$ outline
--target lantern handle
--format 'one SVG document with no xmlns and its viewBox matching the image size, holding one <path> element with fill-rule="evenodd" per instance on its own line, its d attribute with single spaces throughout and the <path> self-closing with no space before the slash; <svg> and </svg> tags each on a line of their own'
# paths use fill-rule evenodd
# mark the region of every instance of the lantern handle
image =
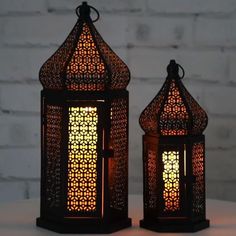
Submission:
<svg viewBox="0 0 236 236">
<path fill-rule="evenodd" d="M 177 64 L 178 66 L 182 71 L 182 76 L 180 76 L 180 79 L 183 79 L 185 75 L 185 72 L 183 68 L 180 64 Z"/>
<path fill-rule="evenodd" d="M 82 15 L 89 16 L 90 14 L 90 9 L 94 10 L 94 11 L 97 15 L 97 17 L 93 20 L 91 21 L 94 22 L 98 21 L 98 20 L 100 17 L 100 15 L 97 9 L 87 4 L 87 2 L 83 2 L 82 5 L 78 6 L 76 9 L 76 14 L 79 18 Z"/>
</svg>

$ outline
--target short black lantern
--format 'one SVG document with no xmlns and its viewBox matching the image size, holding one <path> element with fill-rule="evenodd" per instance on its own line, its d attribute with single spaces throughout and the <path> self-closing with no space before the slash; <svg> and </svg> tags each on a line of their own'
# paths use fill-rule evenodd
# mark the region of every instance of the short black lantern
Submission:
<svg viewBox="0 0 236 236">
<path fill-rule="evenodd" d="M 140 119 L 140 124 L 145 133 L 143 137 L 143 156 L 144 190 L 144 219 L 139 222 L 141 227 L 160 232 L 194 232 L 209 227 L 209 220 L 206 219 L 205 208 L 205 139 L 202 133 L 206 127 L 208 119 L 205 112 L 188 92 L 181 81 L 184 75 L 184 69 L 173 60 L 171 60 L 167 68 L 168 75 L 163 86 L 157 95 L 141 114 Z M 183 75 L 180 79 L 179 72 L 179 68 L 182 68 Z"/>
<path fill-rule="evenodd" d="M 36 221 L 38 226 L 62 233 L 109 233 L 130 226 L 132 221 L 128 216 L 128 92 L 126 88 L 130 79 L 129 69 L 125 64 L 111 49 L 104 41 L 95 28 L 90 15 L 91 9 L 95 11 L 99 17 L 98 11 L 84 2 L 76 10 L 78 21 L 65 41 L 55 53 L 45 62 L 40 71 L 40 80 L 43 86 L 41 97 L 41 127 L 42 137 L 41 178 L 41 209 L 40 216 Z"/>
</svg>

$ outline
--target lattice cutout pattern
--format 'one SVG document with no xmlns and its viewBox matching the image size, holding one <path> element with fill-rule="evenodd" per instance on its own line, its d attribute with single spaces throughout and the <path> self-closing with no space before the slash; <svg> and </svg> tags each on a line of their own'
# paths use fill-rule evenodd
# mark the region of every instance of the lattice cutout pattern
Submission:
<svg viewBox="0 0 236 236">
<path fill-rule="evenodd" d="M 111 122 L 110 141 L 109 145 L 110 149 L 114 150 L 114 157 L 109 159 L 109 175 L 110 197 L 110 206 L 118 210 L 123 210 L 127 208 L 127 203 L 128 191 L 127 187 L 128 183 L 128 117 L 127 113 L 128 105 L 128 99 L 116 99 L 112 101 L 111 108 Z"/>
<path fill-rule="evenodd" d="M 146 178 L 146 182 L 147 190 L 146 188 L 148 198 L 146 202 L 145 200 L 145 208 L 156 209 L 157 205 L 157 156 L 156 151 L 150 150 L 148 150 L 147 153 L 147 164 L 146 162 L 147 168 L 146 173 L 148 176 L 148 178 Z"/>
<path fill-rule="evenodd" d="M 174 212 L 180 209 L 180 198 L 179 173 L 179 152 L 177 151 L 164 151 L 162 154 L 162 160 L 164 165 L 163 174 L 163 180 L 164 184 L 163 197 L 165 206 L 164 211 L 173 212 Z"/>
<path fill-rule="evenodd" d="M 130 74 L 129 70 L 127 66 L 117 55 L 105 42 L 101 37 L 95 28 L 93 32 L 100 50 L 111 72 L 111 78 L 110 83 L 109 85 L 111 90 L 123 89 L 127 86 L 130 80 Z"/>
<path fill-rule="evenodd" d="M 97 107 L 69 107 L 69 125 L 68 162 L 68 187 L 67 208 L 69 211 L 84 212 L 90 212 L 96 210 L 97 200 L 97 189 L 96 191 L 98 174 L 97 171 L 97 147 L 98 137 L 97 130 L 98 118 Z"/>
<path fill-rule="evenodd" d="M 110 90 L 125 89 L 129 83 L 130 77 L 130 73 L 128 68 L 126 65 L 105 42 L 97 31 L 92 22 L 85 19 L 79 19 L 71 32 L 65 41 L 60 47 L 44 64 L 40 70 L 40 80 L 44 88 L 48 89 L 57 90 L 88 91 L 99 91 Z"/>
<path fill-rule="evenodd" d="M 76 24 L 71 32 L 65 41 L 60 47 L 43 65 L 40 70 L 40 75 L 39 73 L 40 81 L 44 88 L 56 90 L 60 90 L 63 89 L 65 82 L 65 77 L 61 75 L 63 74 L 66 63 L 70 56 L 72 52 L 74 45 L 74 41 L 75 41 L 80 30 L 80 25 Z"/>
<path fill-rule="evenodd" d="M 89 91 L 98 90 L 104 90 L 105 83 L 101 81 L 108 77 L 105 72 L 105 66 L 103 61 L 99 54 L 98 49 L 97 49 L 91 34 L 89 27 L 84 23 L 83 29 L 73 55 L 67 67 L 67 78 L 66 83 L 69 90 L 86 90 L 84 91 L 91 90 Z M 80 80 L 80 83 L 77 81 Z"/>
<path fill-rule="evenodd" d="M 160 130 L 162 135 L 186 135 L 187 133 L 188 128 L 187 126 L 189 117 L 184 103 L 180 95 L 179 89 L 177 88 L 175 80 L 172 80 L 168 96 L 164 104 L 164 108 L 160 118 Z"/>
<path fill-rule="evenodd" d="M 204 130 L 206 128 L 208 119 L 206 113 L 200 106 L 194 98 L 192 97 L 184 86 L 181 80 L 177 78 L 170 78 L 168 76 L 163 86 L 157 95 L 146 108 L 145 108 L 140 117 L 140 124 L 145 133 L 150 133 L 165 135 L 178 135 L 197 134 L 201 134 Z"/>
<path fill-rule="evenodd" d="M 196 182 L 193 185 L 193 212 L 197 215 L 203 215 L 205 210 L 205 190 L 204 171 L 204 144 L 202 143 L 194 143 L 193 146 L 192 153 L 193 157 L 192 158 L 193 174 L 196 178 Z"/>
<path fill-rule="evenodd" d="M 160 111 L 161 107 L 162 102 L 163 104 L 164 97 L 164 93 L 167 86 L 167 83 L 165 83 L 162 88 L 157 95 L 151 102 L 144 110 L 140 116 L 140 120 L 139 121 L 142 128 L 143 129 L 148 133 L 157 133 L 158 127 L 157 128 L 158 124 L 157 115 Z"/>
<path fill-rule="evenodd" d="M 189 93 L 186 89 L 186 88 L 183 87 L 183 93 L 186 98 L 186 99 L 188 102 L 189 107 L 192 112 L 192 134 L 195 134 L 202 133 L 205 128 L 207 125 L 208 120 L 206 112 L 203 110 L 195 100 Z"/>
<path fill-rule="evenodd" d="M 50 105 L 47 105 L 45 111 L 46 117 L 44 124 L 44 133 L 42 134 L 46 136 L 45 142 L 46 154 L 46 163 L 46 203 L 48 207 L 53 208 L 59 207 L 60 201 L 60 187 L 61 183 L 60 174 L 60 170 L 61 162 L 60 164 L 61 155 L 60 151 L 61 143 L 61 138 L 62 116 L 62 107 Z"/>
</svg>

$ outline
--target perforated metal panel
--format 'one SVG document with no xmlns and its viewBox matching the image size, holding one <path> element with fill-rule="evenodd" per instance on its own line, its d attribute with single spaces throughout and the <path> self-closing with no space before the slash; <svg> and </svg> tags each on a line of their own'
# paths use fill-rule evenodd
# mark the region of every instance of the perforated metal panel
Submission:
<svg viewBox="0 0 236 236">
<path fill-rule="evenodd" d="M 79 19 L 65 41 L 59 48 L 41 67 L 39 78 L 43 86 L 42 97 L 42 160 L 41 203 L 41 217 L 37 219 L 37 224 L 43 227 L 53 229 L 57 231 L 92 233 L 99 232 L 108 233 L 131 225 L 131 221 L 128 217 L 128 93 L 126 89 L 130 79 L 129 69 L 125 64 L 112 50 L 105 42 L 97 31 L 90 16 L 90 10 L 93 9 L 99 15 L 96 9 L 84 2 L 76 10 Z"/>
<path fill-rule="evenodd" d="M 97 107 L 69 107 L 69 126 L 68 159 L 68 175 L 67 208 L 69 211 L 82 212 L 91 212 L 96 211 L 97 207 L 97 181 L 98 177 L 97 168 L 97 163 L 98 155 L 97 150 L 98 136 L 97 132 L 98 116 Z"/>
<path fill-rule="evenodd" d="M 145 215 L 156 214 L 157 214 L 157 207 L 160 202 L 158 201 L 157 176 L 158 169 L 157 156 L 158 147 L 157 146 L 158 143 L 156 138 L 154 137 L 150 137 L 144 136 L 143 140 L 144 156 L 143 160 L 144 162 L 144 193 L 144 199 L 145 199 L 144 203 Z"/>
<path fill-rule="evenodd" d="M 204 143 L 202 142 L 197 142 L 199 143 L 194 143 L 192 149 L 192 162 L 193 174 L 195 177 L 195 181 L 193 185 L 193 212 L 195 216 L 204 216 L 205 214 L 205 175 L 204 177 L 205 162 L 204 160 L 205 156 Z"/>
<path fill-rule="evenodd" d="M 90 17 L 85 19 L 81 16 L 65 41 L 55 53 L 45 62 L 40 71 L 40 81 L 45 89 L 77 91 L 95 91 L 114 90 L 125 89 L 129 83 L 130 77 L 130 73 L 128 68 L 124 62 L 120 59 L 106 43 L 96 29 Z"/>
<path fill-rule="evenodd" d="M 46 160 L 44 160 L 45 166 L 45 180 L 46 194 L 45 192 L 46 198 L 46 203 L 49 208 L 56 208 L 60 206 L 61 181 L 60 170 L 61 172 L 61 144 L 62 136 L 61 138 L 62 120 L 62 107 L 54 105 L 47 105 L 45 108 L 45 117 L 43 129 L 43 133 L 45 140 L 45 156 Z"/>
<path fill-rule="evenodd" d="M 109 161 L 109 184 L 110 200 L 110 204 L 111 208 L 122 211 L 127 210 L 128 185 L 128 132 L 127 134 L 128 126 L 128 98 L 116 98 L 111 103 L 111 121 L 110 138 L 110 142 L 109 146 L 114 152 L 114 156 Z"/>
<path fill-rule="evenodd" d="M 144 110 L 141 114 L 140 119 L 140 124 L 143 130 L 147 133 L 166 135 L 180 135 L 201 134 L 207 126 L 207 116 L 204 110 L 200 106 L 194 98 L 192 97 L 184 86 L 179 75 L 169 74 L 166 79 L 164 84 L 160 91 L 147 107 Z"/>
<path fill-rule="evenodd" d="M 205 150 L 204 146 L 205 144 L 203 132 L 207 125 L 207 116 L 205 112 L 189 93 L 184 86 L 178 73 L 178 67 L 183 68 L 172 60 L 167 68 L 168 75 L 164 84 L 158 94 L 144 110 L 141 114 L 140 119 L 140 124 L 145 132 L 143 139 L 143 146 L 144 150 L 143 154 L 144 186 L 144 218 L 139 225 L 152 230 L 169 232 L 188 232 L 192 232 L 209 226 L 209 222 L 205 217 Z"/>
</svg>

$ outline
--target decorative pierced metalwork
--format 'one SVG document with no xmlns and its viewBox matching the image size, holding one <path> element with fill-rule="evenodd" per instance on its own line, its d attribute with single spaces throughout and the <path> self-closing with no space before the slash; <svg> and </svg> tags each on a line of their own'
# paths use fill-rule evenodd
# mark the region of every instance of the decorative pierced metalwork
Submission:
<svg viewBox="0 0 236 236">
<path fill-rule="evenodd" d="M 47 158 L 46 173 L 47 185 L 45 196 L 46 194 L 46 204 L 51 208 L 55 208 L 59 207 L 60 199 L 61 180 L 60 176 L 61 158 L 60 148 L 61 144 L 61 139 L 62 115 L 62 108 L 58 106 L 47 105 L 45 113 L 46 113 L 45 128 L 44 132 L 46 140 L 46 154 Z"/>
<path fill-rule="evenodd" d="M 164 183 L 163 197 L 165 206 L 164 211 L 173 211 L 171 212 L 178 211 L 180 208 L 180 188 L 179 184 L 180 180 L 179 173 L 179 152 L 177 151 L 164 151 L 162 154 L 162 160 L 164 165 L 164 169 L 162 174 Z"/>
<path fill-rule="evenodd" d="M 195 182 L 193 185 L 193 211 L 196 216 L 201 216 L 205 214 L 205 190 L 204 171 L 205 168 L 204 163 L 204 144 L 205 143 L 202 142 L 198 143 L 194 143 L 193 145 L 192 152 L 193 160 L 192 158 L 193 171 L 193 175 L 196 177 Z"/>
<path fill-rule="evenodd" d="M 140 117 L 140 124 L 143 129 L 146 133 L 151 133 L 156 134 L 160 133 L 162 135 L 178 135 L 201 134 L 207 125 L 207 116 L 205 112 L 188 92 L 184 86 L 178 74 L 178 70 L 174 75 L 173 72 L 173 65 L 169 65 L 168 73 L 169 73 L 163 86 L 160 91 L 157 95 L 152 101 L 145 109 L 142 113 Z"/>
<path fill-rule="evenodd" d="M 84 2 L 76 10 L 79 19 L 63 44 L 43 65 L 40 71 L 39 78 L 43 86 L 41 105 L 42 109 L 42 148 L 41 193 L 41 207 L 40 216 L 37 220 L 38 226 L 62 233 L 110 233 L 131 226 L 131 220 L 128 216 L 128 92 L 126 88 L 130 79 L 129 69 L 104 41 L 96 29 L 90 16 L 91 9 L 95 11 L 99 17 L 97 10 Z"/>
<path fill-rule="evenodd" d="M 171 60 L 167 68 L 168 75 L 163 86 L 158 94 L 144 110 L 140 117 L 140 124 L 146 134 L 143 137 L 144 159 L 143 167 L 144 169 L 144 219 L 140 221 L 140 226 L 151 230 L 169 232 L 192 232 L 209 227 L 209 220 L 206 219 L 205 212 L 205 168 L 204 164 L 205 160 L 204 137 L 202 133 L 207 125 L 207 116 L 205 112 L 189 93 L 184 86 L 179 75 L 179 66 L 184 71 L 182 67 L 173 60 Z"/>
<path fill-rule="evenodd" d="M 148 208 L 152 209 L 156 209 L 157 205 L 157 177 L 156 156 L 156 152 L 152 150 L 148 150 L 148 154 L 147 167 L 148 171 L 149 169 L 148 176 L 148 181 L 146 182 L 148 194 L 149 198 L 148 199 L 146 203 L 145 201 L 145 207 Z"/>
<path fill-rule="evenodd" d="M 97 144 L 98 139 L 97 134 L 97 130 L 98 116 L 96 107 L 69 107 L 69 128 L 68 169 L 68 190 L 67 207 L 69 211 L 96 211 L 97 191 L 96 189 L 97 181 Z"/>
<path fill-rule="evenodd" d="M 128 177 L 128 139 L 127 134 L 128 120 L 128 116 L 127 112 L 128 108 L 128 101 L 125 99 L 114 99 L 111 104 L 111 120 L 110 141 L 109 148 L 114 150 L 114 156 L 109 161 L 109 171 L 110 193 L 110 205 L 113 209 L 124 211 L 127 207 L 127 199 L 128 191 L 127 187 Z"/>
<path fill-rule="evenodd" d="M 40 81 L 45 89 L 79 91 L 97 91 L 125 89 L 129 83 L 130 77 L 129 69 L 125 64 L 112 50 L 105 42 L 95 28 L 90 17 L 84 16 L 82 12 L 79 19 L 71 32 L 65 41 L 59 49 L 45 62 L 40 71 Z"/>
</svg>

